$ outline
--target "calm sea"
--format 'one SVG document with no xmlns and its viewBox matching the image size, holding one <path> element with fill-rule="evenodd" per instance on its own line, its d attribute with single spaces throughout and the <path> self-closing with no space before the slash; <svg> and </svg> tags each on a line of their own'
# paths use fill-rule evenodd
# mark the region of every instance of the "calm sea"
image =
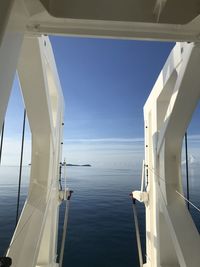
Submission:
<svg viewBox="0 0 200 267">
<path fill-rule="evenodd" d="M 140 188 L 141 169 L 102 169 L 83 167 L 70 167 L 67 169 L 68 185 L 74 192 L 70 204 L 68 227 L 64 258 L 64 266 L 69 267 L 87 266 L 88 267 L 128 267 L 139 266 L 132 209 L 132 204 L 129 197 L 129 193 Z M 17 191 L 17 181 L 19 168 L 14 167 L 0 167 L 0 256 L 4 253 L 10 241 L 15 226 Z M 191 200 L 198 206 L 200 206 L 199 196 L 200 180 L 198 168 L 194 168 L 190 173 L 190 188 Z M 137 204 L 138 216 L 143 248 L 145 237 L 145 211 L 142 204 Z M 22 208 L 26 196 L 29 179 L 29 167 L 23 167 L 23 183 L 20 203 Z M 62 230 L 62 224 L 64 213 L 64 206 L 61 206 L 60 213 L 60 220 L 59 239 L 61 238 Z M 200 226 L 199 219 L 199 214 L 192 207 L 191 211 L 198 227 Z"/>
</svg>

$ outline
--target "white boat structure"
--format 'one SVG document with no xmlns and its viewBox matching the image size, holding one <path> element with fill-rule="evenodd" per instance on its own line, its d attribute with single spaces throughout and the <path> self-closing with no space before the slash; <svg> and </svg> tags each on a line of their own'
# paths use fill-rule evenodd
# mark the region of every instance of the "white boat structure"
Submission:
<svg viewBox="0 0 200 267">
<path fill-rule="evenodd" d="M 62 263 L 57 263 L 58 212 L 61 201 L 66 200 L 70 194 L 69 190 L 61 191 L 59 187 L 59 165 L 61 157 L 63 118 L 64 102 L 50 41 L 46 35 L 52 34 L 131 39 L 174 41 L 178 42 L 169 57 L 144 107 L 145 131 L 145 170 L 142 180 L 141 191 L 133 191 L 133 198 L 145 203 L 146 211 L 146 261 L 140 261 L 140 267 L 200 267 L 200 237 L 183 198 L 181 171 L 181 148 L 184 135 L 200 96 L 200 77 L 199 73 L 200 59 L 200 0 L 181 1 L 159 0 L 125 0 L 121 1 L 112 0 L 106 1 L 88 0 L 3 0 L 0 3 L 0 128 L 2 127 L 16 69 L 18 73 L 25 105 L 32 135 L 32 159 L 29 191 L 28 196 L 6 256 L 12 259 L 12 267 L 61 267 Z M 10 266 L 10 262 L 4 263 L 5 257 L 1 259 L 0 266 Z"/>
</svg>

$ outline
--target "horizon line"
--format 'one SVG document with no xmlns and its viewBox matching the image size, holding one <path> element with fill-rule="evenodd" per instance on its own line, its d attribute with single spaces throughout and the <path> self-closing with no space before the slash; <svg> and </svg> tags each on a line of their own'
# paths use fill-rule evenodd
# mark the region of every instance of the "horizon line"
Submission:
<svg viewBox="0 0 200 267">
<path fill-rule="evenodd" d="M 144 138 L 90 138 L 92 139 L 88 138 L 79 138 L 81 139 L 75 138 L 65 138 L 64 141 L 67 142 L 143 142 L 144 140 Z"/>
</svg>

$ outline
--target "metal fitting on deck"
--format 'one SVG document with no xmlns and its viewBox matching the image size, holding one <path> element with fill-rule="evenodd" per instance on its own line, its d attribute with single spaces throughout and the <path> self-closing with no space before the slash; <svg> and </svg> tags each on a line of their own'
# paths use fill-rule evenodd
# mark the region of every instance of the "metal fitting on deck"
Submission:
<svg viewBox="0 0 200 267">
<path fill-rule="evenodd" d="M 59 193 L 59 200 L 60 202 L 68 200 L 70 200 L 71 197 L 73 192 L 72 190 L 68 190 L 70 189 L 68 188 L 64 190 L 60 190 Z"/>
<path fill-rule="evenodd" d="M 148 202 L 148 198 L 149 200 L 148 194 L 147 192 L 139 191 L 133 191 L 132 194 L 133 199 L 135 199 L 139 201 L 140 202 L 144 203 L 146 205 Z"/>
</svg>

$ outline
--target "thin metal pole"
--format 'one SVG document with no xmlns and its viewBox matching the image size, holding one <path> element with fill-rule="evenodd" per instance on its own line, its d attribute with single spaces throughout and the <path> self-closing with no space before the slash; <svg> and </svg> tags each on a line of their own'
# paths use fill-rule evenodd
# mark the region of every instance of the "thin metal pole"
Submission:
<svg viewBox="0 0 200 267">
<path fill-rule="evenodd" d="M 62 162 L 60 162 L 59 171 L 59 190 L 62 190 Z"/>
<path fill-rule="evenodd" d="M 144 184 L 145 170 L 145 163 L 143 159 L 142 166 L 142 174 L 141 187 L 141 192 L 145 191 L 144 190 Z"/>
<path fill-rule="evenodd" d="M 137 215 L 137 211 L 135 205 L 135 200 L 133 197 L 132 201 L 133 199 L 133 211 L 135 224 L 136 236 L 138 250 L 139 260 L 140 267 L 143 267 L 143 263 L 142 250 L 140 236 L 139 229 L 139 225 Z"/>
<path fill-rule="evenodd" d="M 185 132 L 185 150 L 186 166 L 186 177 L 187 193 L 187 198 L 188 200 L 189 201 L 190 197 L 189 190 L 189 178 L 188 163 L 188 152 L 187 137 L 187 132 Z M 188 202 L 187 203 L 188 210 L 190 209 L 190 205 L 189 202 Z"/>
<path fill-rule="evenodd" d="M 21 185 L 22 169 L 23 158 L 24 144 L 25 129 L 26 119 L 26 110 L 24 109 L 23 125 L 22 134 L 21 145 L 21 149 L 20 166 L 19 173 L 18 190 L 17 204 L 16 219 L 16 224 L 17 226 L 19 215 L 19 205 L 20 199 Z"/>
<path fill-rule="evenodd" d="M 1 136 L 0 149 L 0 165 L 1 163 L 2 153 L 3 145 L 4 131 L 5 122 L 4 120 L 2 127 Z"/>
<path fill-rule="evenodd" d="M 69 190 L 68 193 L 67 200 L 66 198 L 66 203 L 64 219 L 63 231 L 61 245 L 59 260 L 59 267 L 62 267 L 63 265 L 64 252 L 66 236 L 67 230 L 67 226 L 69 213 L 69 209 L 70 201 L 73 191 L 71 190 Z M 65 193 L 67 192 L 65 188 Z"/>
<path fill-rule="evenodd" d="M 59 259 L 59 267 L 62 267 L 63 265 L 64 252 L 65 244 L 66 237 L 67 227 L 68 218 L 69 210 L 69 200 L 66 200 L 66 205 L 64 219 L 63 232 L 61 244 L 61 247 Z"/>
</svg>

